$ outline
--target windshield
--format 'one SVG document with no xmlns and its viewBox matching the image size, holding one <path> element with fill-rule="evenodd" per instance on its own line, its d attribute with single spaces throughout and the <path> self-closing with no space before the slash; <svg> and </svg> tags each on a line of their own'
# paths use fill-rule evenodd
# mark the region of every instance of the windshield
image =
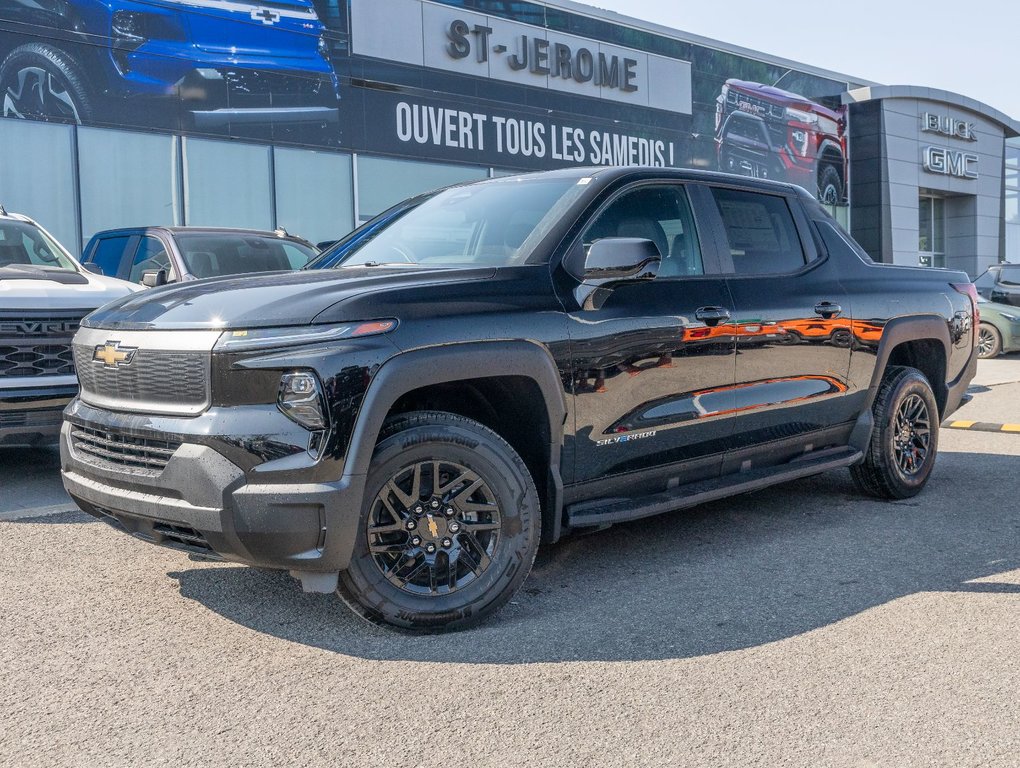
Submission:
<svg viewBox="0 0 1020 768">
<path fill-rule="evenodd" d="M 200 278 L 241 274 L 256 272 L 296 270 L 305 266 L 317 253 L 315 248 L 306 244 L 269 235 L 263 236 L 246 233 L 207 233 L 177 233 L 176 240 L 187 270 L 192 276 Z"/>
<path fill-rule="evenodd" d="M 36 226 L 25 222 L 14 220 L 0 220 L 0 268 L 20 265 L 76 271 L 75 265 L 64 253 L 61 247 Z"/>
<path fill-rule="evenodd" d="M 385 264 L 418 264 L 430 266 L 506 266 L 525 263 L 536 245 L 565 211 L 587 188 L 575 177 L 559 178 L 512 177 L 444 190 L 386 225 L 374 236 L 354 247 L 338 267 Z"/>
</svg>

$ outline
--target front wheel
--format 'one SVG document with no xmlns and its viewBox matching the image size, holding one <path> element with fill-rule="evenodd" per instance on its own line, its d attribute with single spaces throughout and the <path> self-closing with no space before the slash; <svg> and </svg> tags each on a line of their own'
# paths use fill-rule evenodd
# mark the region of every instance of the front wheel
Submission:
<svg viewBox="0 0 1020 768">
<path fill-rule="evenodd" d="M 533 564 L 539 542 L 540 516 L 537 489 L 522 459 L 500 436 L 477 422 L 450 413 L 421 411 L 399 416 L 385 425 L 370 465 L 359 529 L 350 566 L 341 576 L 338 593 L 355 612 L 371 622 L 418 632 L 462 629 L 478 623 L 504 605 L 521 586 Z"/>
<path fill-rule="evenodd" d="M 979 327 L 978 350 L 978 357 L 982 359 L 993 358 L 999 355 L 1002 349 L 1002 340 L 999 331 L 991 324 L 982 322 Z"/>
<path fill-rule="evenodd" d="M 81 66 L 73 57 L 61 50 L 42 43 L 30 43 L 14 49 L 0 65 L 0 93 L 2 116 L 75 124 L 86 122 L 92 117 L 92 100 Z"/>
<path fill-rule="evenodd" d="M 843 183 L 839 171 L 834 167 L 830 165 L 824 165 L 819 172 L 818 181 L 818 197 L 819 201 L 827 205 L 837 205 L 843 200 Z"/>
<path fill-rule="evenodd" d="M 921 372 L 911 367 L 891 366 L 886 372 L 873 406 L 875 424 L 871 440 L 863 462 L 851 468 L 851 475 L 858 489 L 870 496 L 888 499 L 904 499 L 915 495 L 921 491 L 931 474 L 937 453 L 939 421 L 938 409 L 929 382 Z"/>
</svg>

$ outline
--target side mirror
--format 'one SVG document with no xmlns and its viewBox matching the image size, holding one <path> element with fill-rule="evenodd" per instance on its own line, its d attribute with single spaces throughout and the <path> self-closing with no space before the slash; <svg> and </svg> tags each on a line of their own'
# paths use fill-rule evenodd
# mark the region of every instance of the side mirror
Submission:
<svg viewBox="0 0 1020 768">
<path fill-rule="evenodd" d="M 94 274 L 100 275 L 104 275 L 104 272 L 101 266 L 93 262 L 92 262 L 82 264 L 83 268 L 87 271 Z"/>
<path fill-rule="evenodd" d="M 575 296 L 584 310 L 598 309 L 610 295 L 615 285 L 624 282 L 644 281 L 656 278 L 662 257 L 660 251 L 653 241 L 641 238 L 605 238 L 596 241 L 591 245 L 586 256 L 583 281 L 575 290 Z"/>
<path fill-rule="evenodd" d="M 167 284 L 167 270 L 161 269 L 159 270 L 145 270 L 142 274 L 141 284 L 149 288 L 161 286 Z"/>
</svg>

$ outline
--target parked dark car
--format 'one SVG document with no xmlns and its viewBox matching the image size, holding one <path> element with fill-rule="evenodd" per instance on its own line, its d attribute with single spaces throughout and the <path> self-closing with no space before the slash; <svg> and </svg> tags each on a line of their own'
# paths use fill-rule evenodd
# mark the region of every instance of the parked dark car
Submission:
<svg viewBox="0 0 1020 768">
<path fill-rule="evenodd" d="M 996 303 L 1020 306 L 1020 264 L 1002 263 L 991 266 L 974 281 L 979 293 L 987 299 Z"/>
<path fill-rule="evenodd" d="M 73 344 L 83 392 L 65 411 L 61 455 L 63 484 L 82 510 L 139 538 L 207 558 L 288 570 L 309 591 L 334 592 L 367 620 L 422 632 L 476 624 L 507 602 L 526 579 L 540 541 L 657 514 L 847 466 L 859 490 L 871 496 L 901 500 L 922 491 L 935 463 L 940 422 L 958 407 L 976 370 L 976 292 L 963 272 L 875 265 L 806 190 L 724 174 L 662 169 L 587 168 L 488 180 L 441 191 L 364 239 L 336 268 L 185 283 L 123 299 L 87 317 Z M 851 337 L 870 338 L 869 344 L 837 343 L 832 333 L 809 342 L 779 331 L 782 321 L 848 318 Z"/>
<path fill-rule="evenodd" d="M 980 324 L 978 350 L 980 358 L 993 358 L 1001 354 L 1020 351 L 1020 309 L 1013 306 L 989 301 L 982 296 L 979 300 Z"/>
<path fill-rule="evenodd" d="M 212 277 L 270 271 L 293 270 L 302 268 L 318 255 L 318 249 L 309 242 L 281 231 L 274 232 L 254 230 L 188 227 L 144 227 L 102 231 L 92 237 L 83 251 L 82 262 L 88 269 L 150 287 L 170 283 Z"/>
<path fill-rule="evenodd" d="M 7 0 L 0 4 L 0 89 L 3 116 L 85 124 L 113 119 L 125 124 L 281 139 L 294 138 L 322 144 L 337 143 L 339 136 L 338 82 L 329 61 L 323 26 L 311 2 L 304 0 L 179 2 L 175 0 Z"/>
</svg>

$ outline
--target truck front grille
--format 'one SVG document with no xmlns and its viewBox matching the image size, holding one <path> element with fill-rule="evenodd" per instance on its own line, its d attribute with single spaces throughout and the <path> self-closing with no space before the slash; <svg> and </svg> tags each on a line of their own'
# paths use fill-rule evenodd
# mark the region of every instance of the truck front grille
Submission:
<svg viewBox="0 0 1020 768">
<path fill-rule="evenodd" d="M 62 375 L 74 375 L 75 371 L 71 347 L 69 339 L 67 343 L 59 344 L 10 345 L 0 346 L 0 377 L 32 377 Z"/>
<path fill-rule="evenodd" d="M 19 428 L 39 428 L 60 426 L 63 420 L 62 412 L 58 410 L 39 410 L 41 411 L 13 412 L 0 412 L 0 430 Z"/>
<path fill-rule="evenodd" d="M 74 375 L 75 371 L 71 345 L 71 339 L 78 328 L 83 312 L 60 315 L 24 312 L 0 312 L 0 378 L 60 376 Z"/>
<path fill-rule="evenodd" d="M 98 406 L 117 409 L 175 413 L 180 412 L 200 412 L 208 403 L 210 356 L 207 352 L 137 349 L 129 365 L 111 366 L 95 360 L 95 346 L 74 344 L 74 357 L 83 399 Z"/>
<path fill-rule="evenodd" d="M 181 441 L 141 438 L 113 431 L 78 426 L 74 426 L 71 430 L 72 447 L 77 457 L 83 462 L 97 467 L 141 474 L 157 475 L 166 467 L 174 453 L 182 445 Z"/>
<path fill-rule="evenodd" d="M 326 77 L 312 77 L 260 71 L 239 69 L 235 70 L 223 70 L 222 74 L 227 86 L 230 107 L 278 107 L 309 106 L 308 98 L 313 97 L 328 96 L 332 91 L 332 83 Z"/>
</svg>

